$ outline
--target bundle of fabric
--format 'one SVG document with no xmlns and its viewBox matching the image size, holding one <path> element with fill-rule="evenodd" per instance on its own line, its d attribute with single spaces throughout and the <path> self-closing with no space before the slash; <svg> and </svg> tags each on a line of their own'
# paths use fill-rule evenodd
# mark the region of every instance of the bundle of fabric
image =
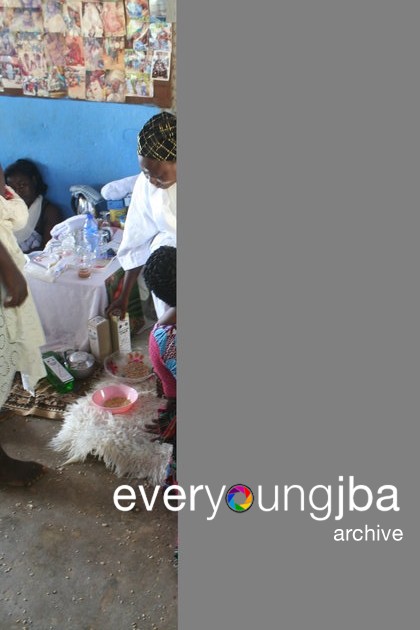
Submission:
<svg viewBox="0 0 420 630">
<path fill-rule="evenodd" d="M 92 388 L 95 382 L 104 377 L 102 365 L 98 365 L 93 373 L 88 379 L 76 380 L 74 390 L 64 394 L 58 393 L 51 383 L 45 378 L 39 380 L 36 386 L 34 394 L 26 391 L 22 385 L 21 375 L 17 372 L 14 378 L 9 396 L 3 405 L 5 410 L 19 416 L 32 416 L 55 420 L 63 420 L 67 406 L 74 402 Z"/>
<path fill-rule="evenodd" d="M 120 477 L 126 477 L 134 479 L 143 479 L 155 485 L 162 484 L 167 476 L 167 470 L 171 460 L 173 445 L 155 441 L 152 435 L 145 430 L 145 425 L 150 424 L 156 417 L 161 402 L 150 385 L 140 384 L 136 388 L 139 393 L 139 398 L 132 410 L 124 414 L 114 414 L 97 408 L 92 401 L 90 393 L 69 406 L 65 413 L 62 427 L 50 444 L 54 450 L 65 453 L 67 457 L 64 465 L 76 462 L 84 462 L 89 454 L 103 461 L 106 467 Z M 100 388 L 115 381 L 105 380 L 98 385 Z"/>
<path fill-rule="evenodd" d="M 123 178 L 118 180 L 112 181 L 105 185 L 101 189 L 101 194 L 104 199 L 112 201 L 116 200 L 120 200 L 131 194 L 138 177 L 138 173 L 135 175 Z"/>
</svg>

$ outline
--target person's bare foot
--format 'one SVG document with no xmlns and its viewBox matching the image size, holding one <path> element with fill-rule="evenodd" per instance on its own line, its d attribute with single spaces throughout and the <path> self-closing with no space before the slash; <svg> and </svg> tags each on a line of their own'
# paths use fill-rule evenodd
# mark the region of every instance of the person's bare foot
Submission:
<svg viewBox="0 0 420 630">
<path fill-rule="evenodd" d="M 24 487 L 30 486 L 45 474 L 48 469 L 42 465 L 32 461 L 24 461 L 13 459 L 6 454 L 0 446 L 0 485 L 4 485 Z"/>
</svg>

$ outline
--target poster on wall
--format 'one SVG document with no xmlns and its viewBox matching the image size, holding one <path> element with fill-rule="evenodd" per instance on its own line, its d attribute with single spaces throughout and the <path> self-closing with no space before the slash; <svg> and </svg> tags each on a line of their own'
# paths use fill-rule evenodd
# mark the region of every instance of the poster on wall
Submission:
<svg viewBox="0 0 420 630">
<path fill-rule="evenodd" d="M 65 98 L 124 103 L 127 99 L 151 99 L 154 95 L 154 81 L 169 81 L 171 72 L 171 57 L 173 42 L 172 24 L 170 19 L 175 19 L 174 2 L 170 0 L 51 0 L 0 0 L 0 93 L 20 93 L 26 96 L 49 98 Z"/>
<path fill-rule="evenodd" d="M 166 0 L 149 0 L 150 18 L 150 22 L 167 22 L 167 14 L 168 8 Z"/>
<path fill-rule="evenodd" d="M 163 51 L 158 50 L 153 53 L 152 62 L 152 79 L 169 80 L 170 68 L 170 53 Z"/>
<path fill-rule="evenodd" d="M 172 32 L 171 25 L 165 22 L 150 23 L 149 34 L 149 39 L 148 46 L 153 50 L 158 50 L 171 51 L 172 47 Z"/>
<path fill-rule="evenodd" d="M 133 49 L 126 49 L 125 55 L 126 91 L 127 95 L 136 98 L 148 98 L 153 97 L 153 82 L 151 78 L 153 54 L 151 51 L 137 51 Z"/>
</svg>

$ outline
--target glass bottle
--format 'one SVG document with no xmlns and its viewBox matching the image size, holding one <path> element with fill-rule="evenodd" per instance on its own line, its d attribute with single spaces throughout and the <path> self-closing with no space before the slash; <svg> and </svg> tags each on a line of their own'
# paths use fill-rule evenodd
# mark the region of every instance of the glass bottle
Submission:
<svg viewBox="0 0 420 630">
<path fill-rule="evenodd" d="M 58 392 L 63 394 L 73 390 L 74 384 L 74 378 L 67 370 L 58 359 L 58 356 L 55 352 L 51 351 L 42 354 L 43 360 L 47 373 L 47 377 L 49 381 Z"/>
<path fill-rule="evenodd" d="M 92 270 L 95 257 L 87 243 L 85 243 L 79 247 L 77 251 L 77 264 L 78 274 L 79 278 L 85 279 L 90 277 Z"/>
</svg>

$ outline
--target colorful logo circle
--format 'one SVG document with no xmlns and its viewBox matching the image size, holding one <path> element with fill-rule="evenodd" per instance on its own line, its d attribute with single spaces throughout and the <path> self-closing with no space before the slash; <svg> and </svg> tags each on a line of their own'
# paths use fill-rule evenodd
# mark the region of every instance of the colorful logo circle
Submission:
<svg viewBox="0 0 420 630">
<path fill-rule="evenodd" d="M 228 506 L 232 511 L 237 512 L 245 512 L 252 506 L 254 499 L 253 493 L 249 487 L 241 484 L 237 484 L 229 488 L 226 494 L 226 502 Z"/>
</svg>

